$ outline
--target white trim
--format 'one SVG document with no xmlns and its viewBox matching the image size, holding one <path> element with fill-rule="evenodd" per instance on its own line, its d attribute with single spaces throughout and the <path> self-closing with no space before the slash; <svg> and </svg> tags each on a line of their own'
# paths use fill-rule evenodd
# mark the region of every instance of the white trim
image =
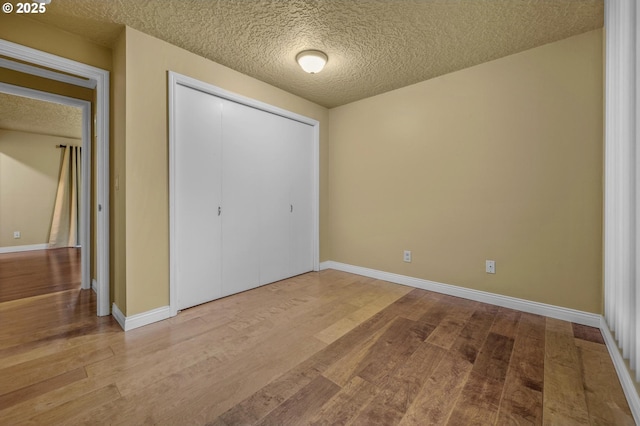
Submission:
<svg viewBox="0 0 640 426">
<path fill-rule="evenodd" d="M 91 288 L 95 294 L 96 292 L 97 294 L 97 282 L 94 278 L 91 283 Z"/>
<path fill-rule="evenodd" d="M 125 316 L 115 303 L 113 303 L 112 310 L 112 314 L 123 330 L 128 331 L 163 320 L 170 318 L 172 315 L 170 306 L 166 306 L 158 308 L 138 314 L 133 315 L 129 317 Z"/>
<path fill-rule="evenodd" d="M 0 67 L 45 78 L 70 84 L 91 89 L 96 88 L 96 82 L 93 80 L 80 78 L 66 74 L 59 73 L 49 70 L 47 70 L 22 63 L 11 61 L 0 57 Z"/>
<path fill-rule="evenodd" d="M 176 74 L 169 70 L 168 77 L 169 141 L 169 208 L 170 226 L 169 247 L 170 251 L 169 264 L 169 281 L 170 287 L 169 289 L 171 316 L 176 316 L 178 312 L 177 295 L 177 283 L 175 259 L 174 253 L 176 253 L 175 243 L 176 227 L 175 223 L 176 211 L 174 196 L 176 190 L 174 177 L 176 172 L 175 157 L 176 156 L 175 149 L 175 125 L 174 127 L 176 113 L 175 110 L 175 100 Z"/>
<path fill-rule="evenodd" d="M 313 126 L 319 126 L 319 121 L 266 103 L 225 90 L 221 88 L 169 70 L 169 84 L 170 86 L 169 93 L 172 94 L 171 85 L 177 84 L 207 93 L 234 102 L 294 120 Z"/>
<path fill-rule="evenodd" d="M 9 253 L 23 252 L 27 251 L 44 250 L 48 248 L 48 246 L 45 242 L 45 244 L 41 244 L 27 245 L 16 246 L 0 247 L 0 254 Z"/>
<path fill-rule="evenodd" d="M 175 136 L 174 132 L 175 110 L 175 85 L 182 85 L 234 102 L 294 120 L 312 126 L 314 130 L 313 151 L 313 198 L 312 202 L 313 218 L 313 270 L 318 271 L 320 267 L 319 260 L 319 142 L 319 131 L 320 123 L 316 120 L 246 97 L 225 90 L 221 88 L 169 70 L 168 75 L 169 143 L 169 200 L 170 232 L 170 299 L 171 317 L 178 314 L 177 297 L 176 266 L 174 262 L 175 256 L 171 255 L 176 250 L 174 246 L 175 236 L 175 204 L 173 199 L 175 192 Z"/>
<path fill-rule="evenodd" d="M 114 302 L 112 306 L 112 315 L 114 318 L 116 320 L 123 330 L 127 330 L 125 328 L 126 318 L 125 316 L 118 307 L 115 302 Z"/>
<path fill-rule="evenodd" d="M 331 261 L 321 263 L 321 269 L 333 269 L 404 285 L 485 303 L 558 319 L 594 327 L 600 327 L 601 316 L 596 314 L 522 299 L 441 283 L 362 267 Z"/>
<path fill-rule="evenodd" d="M 0 39 L 0 55 L 40 66 L 86 78 L 95 83 L 96 97 L 95 109 L 96 119 L 96 169 L 95 173 L 97 186 L 96 203 L 91 211 L 97 213 L 97 279 L 98 283 L 97 300 L 97 315 L 101 316 L 110 315 L 109 288 L 110 284 L 109 271 L 109 110 L 109 72 L 95 67 Z M 48 78 L 56 79 L 56 73 L 43 70 Z"/>
<path fill-rule="evenodd" d="M 91 245 L 90 222 L 90 205 L 91 195 L 90 191 L 91 175 L 91 127 L 90 123 L 91 117 L 91 103 L 87 101 L 13 85 L 0 82 L 0 92 L 17 96 L 48 102 L 69 106 L 81 109 L 82 113 L 82 192 L 81 197 L 82 203 L 80 209 L 80 233 L 81 261 L 81 289 L 90 289 L 90 268 L 91 262 L 90 249 Z"/>
<path fill-rule="evenodd" d="M 636 424 L 640 424 L 640 398 L 634 384 L 634 381 L 618 348 L 615 339 L 606 323 L 605 317 L 601 317 L 600 329 L 605 341 L 608 350 L 619 379 Z"/>
</svg>

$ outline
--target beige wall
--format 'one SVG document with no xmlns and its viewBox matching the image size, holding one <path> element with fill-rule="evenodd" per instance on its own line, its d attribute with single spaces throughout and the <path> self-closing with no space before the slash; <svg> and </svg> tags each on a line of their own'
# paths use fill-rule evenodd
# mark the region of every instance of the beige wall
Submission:
<svg viewBox="0 0 640 426">
<path fill-rule="evenodd" d="M 112 278 L 111 299 L 119 308 L 122 312 L 126 312 L 126 253 L 125 248 L 126 238 L 125 195 L 126 181 L 125 171 L 126 109 L 126 33 L 124 29 L 113 48 L 113 63 L 112 86 L 113 94 L 111 106 L 112 128 L 112 142 L 110 149 L 112 185 L 110 195 L 111 214 L 110 219 L 111 240 L 110 249 L 110 274 Z"/>
<path fill-rule="evenodd" d="M 330 110 L 328 257 L 336 261 L 596 313 L 601 313 L 602 283 L 602 169 L 603 165 L 602 31 L 597 30 L 334 109 Z M 494 276 L 484 272 L 486 258 L 495 260 L 497 272 Z M 402 262 L 403 249 L 413 250 L 413 263 Z"/>
<path fill-rule="evenodd" d="M 327 177 L 326 168 L 328 151 L 327 126 L 328 110 L 310 102 L 135 30 L 126 28 L 126 139 L 124 164 L 115 164 L 115 169 L 123 170 L 126 177 L 125 205 L 126 231 L 126 315 L 129 316 L 169 304 L 169 228 L 167 88 L 167 71 L 171 70 L 223 88 L 232 92 L 268 103 L 320 121 L 321 147 L 321 205 L 326 213 Z M 322 214 L 321 229 L 326 229 L 326 218 Z M 322 234 L 321 245 L 326 246 L 326 235 Z M 323 251 L 322 258 L 327 258 Z"/>
<path fill-rule="evenodd" d="M 14 13 L 10 14 L 1 13 L 0 18 L 0 38 L 8 41 L 26 46 L 103 69 L 111 71 L 111 49 L 97 45 L 70 33 Z"/>
<path fill-rule="evenodd" d="M 81 140 L 71 139 L 39 134 L 0 129 L 0 247 L 7 247 L 42 244 L 48 243 L 55 199 L 61 158 L 61 150 L 55 146 L 60 144 L 81 146 Z M 21 239 L 13 239 L 13 231 L 21 231 Z"/>
</svg>

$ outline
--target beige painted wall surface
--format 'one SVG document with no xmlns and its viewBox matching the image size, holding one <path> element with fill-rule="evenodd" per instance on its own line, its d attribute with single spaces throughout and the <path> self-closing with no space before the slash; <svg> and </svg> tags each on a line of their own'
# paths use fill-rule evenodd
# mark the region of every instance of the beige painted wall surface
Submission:
<svg viewBox="0 0 640 426">
<path fill-rule="evenodd" d="M 111 49 L 91 43 L 83 38 L 50 26 L 37 22 L 15 13 L 9 14 L 1 13 L 0 18 L 0 38 L 9 41 L 83 63 L 107 70 L 111 70 Z"/>
<path fill-rule="evenodd" d="M 327 134 L 328 109 L 305 100 L 135 30 L 126 28 L 126 157 L 124 167 L 126 178 L 126 316 L 133 315 L 169 304 L 169 227 L 167 85 L 167 71 L 171 70 L 223 88 L 230 91 L 321 121 L 321 164 L 326 165 L 328 143 Z M 326 168 L 321 168 L 321 205 L 326 204 L 327 177 Z M 324 214 L 321 218 L 321 227 L 326 227 Z M 322 236 L 321 244 L 326 246 L 326 236 Z M 123 166 L 116 163 L 115 168 Z"/>
<path fill-rule="evenodd" d="M 126 242 L 125 191 L 126 186 L 125 175 L 126 110 L 126 40 L 124 29 L 114 46 L 113 55 L 112 89 L 113 93 L 111 106 L 112 128 L 112 143 L 110 147 L 110 155 L 112 165 L 110 174 L 113 185 L 111 186 L 110 199 L 111 212 L 110 219 L 111 242 L 110 247 L 110 274 L 113 284 L 111 288 L 111 299 L 123 313 L 126 312 L 126 253 L 125 246 Z"/>
<path fill-rule="evenodd" d="M 330 115 L 329 198 L 330 260 L 596 313 L 601 312 L 602 284 L 602 170 L 603 166 L 602 31 L 597 30 L 331 110 Z M 496 275 L 485 274 L 485 259 L 496 260 Z M 402 250 L 413 250 L 413 263 L 402 262 Z"/>
<path fill-rule="evenodd" d="M 81 140 L 0 129 L 0 247 L 7 247 L 48 243 L 55 199 L 61 158 L 61 151 L 56 144 L 81 145 Z M 13 239 L 13 231 L 21 231 L 21 239 Z"/>
</svg>

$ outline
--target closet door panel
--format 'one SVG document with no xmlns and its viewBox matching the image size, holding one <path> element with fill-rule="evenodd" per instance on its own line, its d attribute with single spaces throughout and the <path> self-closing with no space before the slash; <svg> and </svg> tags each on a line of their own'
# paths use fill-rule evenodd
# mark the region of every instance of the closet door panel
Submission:
<svg viewBox="0 0 640 426">
<path fill-rule="evenodd" d="M 260 280 L 261 284 L 271 283 L 291 276 L 290 265 L 290 218 L 291 214 L 290 185 L 291 163 L 288 150 L 288 119 L 271 114 L 266 113 L 265 121 L 269 123 L 265 128 L 264 137 L 261 146 L 261 188 L 259 200 L 260 212 Z"/>
<path fill-rule="evenodd" d="M 222 147 L 223 151 L 222 182 L 223 187 L 222 200 L 222 231 L 223 257 L 222 277 L 223 295 L 232 294 L 259 286 L 259 244 L 260 226 L 257 200 L 259 193 L 260 172 L 261 168 L 260 159 L 256 152 L 259 148 L 258 143 L 262 134 L 262 112 L 230 101 L 223 100 L 223 114 Z"/>
<path fill-rule="evenodd" d="M 175 243 L 176 253 L 172 253 L 175 259 L 177 286 L 178 309 L 182 309 L 212 300 L 221 296 L 221 224 L 217 212 L 221 196 L 220 172 L 221 168 L 221 103 L 219 99 L 194 89 L 179 85 L 175 87 L 177 104 L 175 119 L 176 142 L 175 147 L 175 191 L 174 195 L 175 209 Z"/>
<path fill-rule="evenodd" d="M 288 150 L 290 161 L 290 185 L 291 203 L 293 207 L 290 224 L 290 272 L 292 276 L 308 272 L 313 270 L 313 252 L 313 180 L 313 145 L 314 135 L 312 126 L 294 121 L 289 119 L 288 140 Z"/>
</svg>

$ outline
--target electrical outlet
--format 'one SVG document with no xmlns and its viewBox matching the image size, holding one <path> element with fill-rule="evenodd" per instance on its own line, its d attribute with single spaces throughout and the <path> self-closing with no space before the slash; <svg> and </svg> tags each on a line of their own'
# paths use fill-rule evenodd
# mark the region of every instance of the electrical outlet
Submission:
<svg viewBox="0 0 640 426">
<path fill-rule="evenodd" d="M 14 239 L 20 239 L 21 237 L 21 232 L 19 231 L 14 231 L 13 235 Z"/>
<path fill-rule="evenodd" d="M 411 251 L 407 250 L 405 250 L 403 256 L 403 261 L 409 263 L 412 261 L 412 255 Z"/>
<path fill-rule="evenodd" d="M 493 260 L 486 260 L 486 272 L 491 274 L 495 274 L 496 272 L 495 261 Z"/>
</svg>

